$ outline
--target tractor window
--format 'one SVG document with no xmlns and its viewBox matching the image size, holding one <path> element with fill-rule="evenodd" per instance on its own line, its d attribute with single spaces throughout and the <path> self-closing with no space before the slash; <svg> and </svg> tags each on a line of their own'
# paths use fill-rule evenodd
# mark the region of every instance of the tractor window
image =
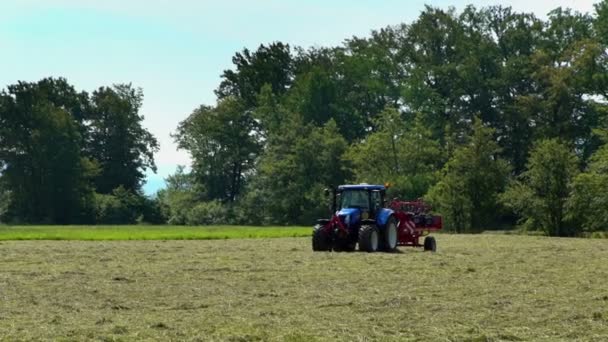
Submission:
<svg viewBox="0 0 608 342">
<path fill-rule="evenodd" d="M 382 203 L 382 197 L 380 191 L 372 191 L 371 193 L 372 207 L 372 211 L 374 212 L 379 209 L 382 208 L 383 204 Z"/>
<path fill-rule="evenodd" d="M 340 208 L 354 208 L 365 209 L 369 210 L 369 196 L 367 190 L 349 190 L 341 192 L 340 203 Z"/>
</svg>

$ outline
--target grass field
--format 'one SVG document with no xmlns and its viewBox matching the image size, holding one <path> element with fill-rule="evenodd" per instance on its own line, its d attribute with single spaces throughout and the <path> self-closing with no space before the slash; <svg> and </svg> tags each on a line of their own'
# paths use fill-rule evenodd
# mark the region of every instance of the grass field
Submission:
<svg viewBox="0 0 608 342">
<path fill-rule="evenodd" d="M 0 241 L 0 340 L 152 340 L 303 341 L 325 340 L 364 341 L 368 340 L 473 341 L 607 341 L 608 330 L 608 240 L 561 239 L 540 237 L 501 235 L 438 235 L 438 253 L 433 254 L 411 249 L 401 249 L 402 253 L 311 253 L 308 238 L 288 238 L 196 241 Z"/>
<path fill-rule="evenodd" d="M 116 240 L 209 240 L 220 239 L 253 238 L 301 237 L 310 236 L 312 227 L 261 227 L 227 226 L 197 227 L 173 226 L 157 226 L 131 225 L 129 226 L 0 226 L 0 241 L 13 240 L 76 240 L 93 241 Z"/>
</svg>

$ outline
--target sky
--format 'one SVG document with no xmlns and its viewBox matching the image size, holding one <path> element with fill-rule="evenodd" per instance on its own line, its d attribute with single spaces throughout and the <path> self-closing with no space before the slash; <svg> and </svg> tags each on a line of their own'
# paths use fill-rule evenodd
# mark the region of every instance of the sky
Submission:
<svg viewBox="0 0 608 342">
<path fill-rule="evenodd" d="M 186 0 L 5 0 L 0 2 L 0 89 L 21 80 L 33 82 L 46 77 L 64 77 L 79 90 L 91 92 L 99 87 L 119 83 L 130 83 L 143 89 L 145 97 L 141 112 L 145 117 L 143 125 L 159 139 L 160 150 L 155 156 L 158 173 L 148 172 L 144 191 L 151 195 L 164 186 L 164 178 L 175 171 L 177 165 L 189 165 L 190 160 L 187 152 L 179 151 L 170 135 L 181 121 L 202 104 L 213 105 L 216 101 L 214 92 L 223 70 L 231 68 L 231 59 L 235 52 L 247 48 L 254 50 L 261 44 L 278 41 L 302 47 L 339 45 L 352 36 L 364 37 L 372 30 L 415 20 L 426 4 L 443 8 L 452 6 L 459 10 L 470 4 L 480 7 L 495 5 L 512 6 L 516 11 L 532 12 L 543 19 L 550 10 L 562 6 L 585 12 L 593 12 L 593 0 L 448 0 L 426 1 L 410 0 L 228 0 L 220 1 Z"/>
</svg>

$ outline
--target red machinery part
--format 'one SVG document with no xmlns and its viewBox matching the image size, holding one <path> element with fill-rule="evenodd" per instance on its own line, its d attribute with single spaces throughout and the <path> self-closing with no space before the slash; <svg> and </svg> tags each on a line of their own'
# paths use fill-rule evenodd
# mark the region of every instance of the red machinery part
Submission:
<svg viewBox="0 0 608 342">
<path fill-rule="evenodd" d="M 420 247 L 420 237 L 424 237 L 434 231 L 442 230 L 442 220 L 440 216 L 434 216 L 430 214 L 431 207 L 420 199 L 413 201 L 402 201 L 395 199 L 388 205 L 394 212 L 395 218 L 399 221 L 398 230 L 398 246 L 407 246 Z"/>
</svg>

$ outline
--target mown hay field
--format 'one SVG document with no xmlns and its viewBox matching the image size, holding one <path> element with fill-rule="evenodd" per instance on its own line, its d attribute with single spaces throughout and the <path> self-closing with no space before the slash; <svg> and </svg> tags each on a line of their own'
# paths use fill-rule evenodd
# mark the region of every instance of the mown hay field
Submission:
<svg viewBox="0 0 608 342">
<path fill-rule="evenodd" d="M 408 341 L 607 341 L 608 332 L 608 240 L 570 239 L 505 235 L 441 235 L 437 237 L 439 251 L 434 254 L 401 247 L 401 253 L 312 253 L 309 238 L 148 241 L 0 241 L 0 340 L 125 340 L 332 341 Z"/>
</svg>

